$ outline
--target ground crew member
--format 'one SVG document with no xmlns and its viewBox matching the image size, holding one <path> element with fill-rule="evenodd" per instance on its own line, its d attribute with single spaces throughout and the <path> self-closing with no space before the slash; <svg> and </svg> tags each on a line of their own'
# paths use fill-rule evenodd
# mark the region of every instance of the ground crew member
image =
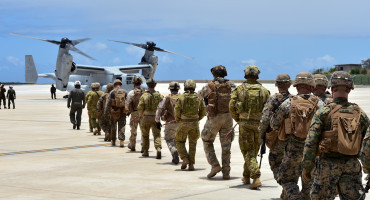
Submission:
<svg viewBox="0 0 370 200">
<path fill-rule="evenodd" d="M 56 99 L 56 88 L 52 83 L 51 89 L 50 87 L 51 97 L 52 99 Z"/>
<path fill-rule="evenodd" d="M 98 102 L 97 105 L 98 115 L 98 119 L 99 125 L 104 132 L 105 132 L 105 136 L 104 141 L 110 141 L 110 118 L 109 114 L 105 114 L 104 109 L 104 108 L 110 92 L 114 89 L 114 87 L 112 83 L 108 83 L 106 87 L 105 94 L 104 94 L 100 97 Z"/>
<path fill-rule="evenodd" d="M 6 90 L 3 84 L 1 84 L 0 91 L 0 110 L 1 108 L 1 101 L 3 101 L 4 109 L 6 109 L 6 94 L 5 96 Z"/>
<path fill-rule="evenodd" d="M 16 93 L 14 89 L 13 90 L 13 86 L 9 86 L 9 88 L 7 92 L 8 104 L 8 109 L 10 109 L 10 105 L 12 102 L 13 106 L 13 109 L 15 109 L 15 105 L 14 101 L 16 98 Z"/>
<path fill-rule="evenodd" d="M 306 138 L 312 117 L 315 111 L 325 104 L 316 96 L 311 94 L 311 93 L 315 87 L 315 82 L 311 73 L 307 72 L 300 72 L 296 77 L 293 86 L 298 90 L 298 95 L 293 95 L 282 103 L 274 115 L 271 119 L 271 127 L 274 131 L 278 131 L 283 128 L 285 129 L 285 135 L 280 136 L 281 139 L 286 139 L 287 144 L 286 145 L 283 159 L 279 169 L 278 182 L 286 193 L 282 196 L 289 200 L 304 199 L 309 199 L 309 189 L 310 185 L 302 182 L 302 191 L 299 192 L 298 181 L 301 171 L 300 163 L 302 159 L 304 143 Z"/>
<path fill-rule="evenodd" d="M 179 96 L 176 102 L 174 111 L 175 113 L 175 120 L 179 125 L 175 132 L 176 138 L 176 145 L 180 158 L 183 160 L 181 168 L 183 170 L 187 168 L 187 165 L 189 165 L 189 171 L 194 171 L 195 158 L 196 150 L 196 145 L 200 135 L 199 126 L 199 122 L 206 114 L 204 101 L 198 97 L 198 96 L 195 92 L 196 84 L 194 80 L 189 79 L 184 82 L 184 89 L 185 93 Z M 189 138 L 189 152 L 187 152 L 185 145 L 187 138 Z"/>
<path fill-rule="evenodd" d="M 260 84 L 257 80 L 259 78 L 260 70 L 256 65 L 248 65 L 244 71 L 246 80 L 232 92 L 231 98 L 229 106 L 230 112 L 234 120 L 238 122 L 239 126 L 239 145 L 245 161 L 242 181 L 246 184 L 250 184 L 250 177 L 253 181 L 249 188 L 252 189 L 256 189 L 262 185 L 260 181 L 260 175 L 261 175 L 257 161 L 257 156 L 259 148 L 259 140 L 258 127 L 263 107 L 270 95 L 269 91 Z"/>
<path fill-rule="evenodd" d="M 230 179 L 230 158 L 231 152 L 230 152 L 233 135 L 230 137 L 226 137 L 227 134 L 232 131 L 233 121 L 229 111 L 229 104 L 231 97 L 231 82 L 227 79 L 223 78 L 228 75 L 225 66 L 219 65 L 212 68 L 211 70 L 214 80 L 208 83 L 199 93 L 200 97 L 207 99 L 207 120 L 202 131 L 201 136 L 203 143 L 205 152 L 208 162 L 213 167 L 207 177 L 208 178 L 212 178 L 219 172 L 222 170 L 223 179 L 228 180 Z M 222 169 L 216 156 L 213 143 L 218 133 L 222 149 Z"/>
<path fill-rule="evenodd" d="M 145 89 L 141 88 L 142 80 L 140 77 L 134 77 L 133 81 L 132 81 L 134 85 L 134 89 L 129 92 L 127 96 L 126 103 L 126 108 L 128 108 L 128 111 L 131 115 L 130 121 L 129 126 L 130 124 L 131 135 L 129 141 L 130 141 L 128 147 L 131 151 L 135 151 L 136 150 L 136 146 L 137 128 L 140 121 L 139 114 L 137 110 L 140 98 L 145 92 Z"/>
<path fill-rule="evenodd" d="M 96 86 L 96 84 L 95 83 L 91 83 L 91 87 L 90 85 L 91 90 L 88 92 L 87 93 L 85 96 L 85 101 L 87 104 L 89 97 L 95 92 L 93 91 Z M 87 108 L 88 114 L 89 120 L 88 118 L 90 132 L 93 132 L 92 120 L 91 115 L 91 111 L 90 113 L 89 108 Z"/>
<path fill-rule="evenodd" d="M 271 96 L 266 103 L 264 107 L 262 113 L 262 117 L 258 129 L 260 136 L 261 143 L 265 143 L 270 149 L 268 158 L 271 170 L 272 170 L 275 180 L 278 180 L 278 176 L 279 168 L 283 158 L 285 147 L 287 143 L 286 140 L 280 140 L 284 138 L 278 138 L 280 131 L 286 131 L 283 129 L 281 129 L 277 132 L 271 130 L 270 126 L 270 122 L 271 118 L 280 105 L 291 96 L 289 92 L 290 87 L 292 82 L 290 76 L 287 74 L 279 74 L 276 79 L 275 86 L 278 87 L 279 92 Z M 280 197 L 283 198 L 283 196 Z"/>
<path fill-rule="evenodd" d="M 318 110 L 313 117 L 310 127 L 308 135 L 305 142 L 302 165 L 303 169 L 302 178 L 305 182 L 309 182 L 311 178 L 311 170 L 316 166 L 313 184 L 311 188 L 311 199 L 334 199 L 337 191 L 341 199 L 357 200 L 360 196 L 359 192 L 362 188 L 361 179 L 362 178 L 361 165 L 358 158 L 360 152 L 364 172 L 368 174 L 370 169 L 369 144 L 369 140 L 370 134 L 365 132 L 369 125 L 369 119 L 363 110 L 357 104 L 348 102 L 348 95 L 354 87 L 352 78 L 348 72 L 338 71 L 332 74 L 331 83 L 331 90 L 333 95 L 334 101 Z M 320 157 L 315 164 L 316 156 Z"/>
<path fill-rule="evenodd" d="M 87 102 L 87 107 L 90 118 L 91 116 L 91 121 L 92 127 L 94 130 L 94 135 L 101 135 L 101 129 L 98 122 L 98 110 L 97 105 L 100 97 L 104 95 L 105 94 L 101 91 L 100 90 L 100 83 L 96 82 L 94 86 L 90 92 L 92 92 L 88 98 Z"/>
<path fill-rule="evenodd" d="M 140 98 L 138 106 L 138 110 L 140 121 L 140 127 L 142 134 L 142 146 L 143 150 L 142 157 L 149 157 L 149 145 L 150 147 L 149 138 L 149 134 L 151 128 L 154 140 L 154 145 L 157 152 L 156 159 L 161 159 L 161 138 L 160 129 L 158 129 L 156 125 L 155 118 L 156 111 L 158 107 L 159 102 L 162 101 L 163 97 L 158 91 L 155 91 L 156 81 L 152 79 L 148 79 L 146 83 L 148 87 L 148 91 L 145 92 Z"/>
<path fill-rule="evenodd" d="M 120 141 L 120 147 L 124 148 L 125 133 L 126 115 L 127 111 L 125 107 L 125 102 L 127 95 L 126 91 L 123 89 L 121 89 L 122 84 L 121 80 L 117 79 L 113 82 L 114 88 L 110 93 L 107 100 L 104 111 L 106 115 L 107 114 L 110 113 L 111 124 L 110 137 L 111 142 L 112 146 L 115 146 L 117 127 L 118 124 L 118 138 Z"/>
<path fill-rule="evenodd" d="M 80 81 L 76 81 L 74 85 L 75 87 L 76 88 L 72 89 L 68 96 L 67 107 L 70 108 L 70 120 L 73 125 L 73 129 L 75 129 L 80 130 L 81 120 L 82 109 L 85 108 L 85 95 L 83 91 L 83 90 L 80 89 L 81 85 Z M 77 112 L 77 116 L 76 114 Z"/>
<path fill-rule="evenodd" d="M 333 99 L 332 98 L 331 94 L 325 90 L 328 88 L 328 79 L 325 75 L 319 74 L 314 74 L 313 76 L 315 80 L 315 84 L 316 84 L 315 88 L 313 92 L 313 94 L 320 98 L 325 104 L 332 102 Z"/>
<path fill-rule="evenodd" d="M 164 134 L 165 132 L 165 139 L 169 150 L 170 150 L 172 157 L 172 163 L 177 164 L 179 163 L 179 159 L 178 152 L 176 146 L 175 133 L 178 126 L 178 124 L 175 119 L 174 112 L 174 110 L 175 104 L 180 94 L 179 95 L 178 91 L 180 88 L 180 84 L 177 82 L 171 82 L 168 89 L 172 92 L 168 95 L 160 102 L 157 110 L 155 119 L 156 123 L 158 129 L 161 129 L 162 125 L 160 122 L 160 118 L 161 119 L 166 122 L 165 127 Z"/>
</svg>

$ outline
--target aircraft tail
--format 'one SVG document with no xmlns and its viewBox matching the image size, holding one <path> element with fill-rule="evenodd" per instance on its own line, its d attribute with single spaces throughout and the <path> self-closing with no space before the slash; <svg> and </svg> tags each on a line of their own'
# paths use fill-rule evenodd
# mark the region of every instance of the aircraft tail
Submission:
<svg viewBox="0 0 370 200">
<path fill-rule="evenodd" d="M 25 55 L 25 79 L 26 83 L 33 83 L 33 84 L 37 82 L 38 76 L 36 68 L 34 63 L 33 56 L 31 55 Z"/>
</svg>

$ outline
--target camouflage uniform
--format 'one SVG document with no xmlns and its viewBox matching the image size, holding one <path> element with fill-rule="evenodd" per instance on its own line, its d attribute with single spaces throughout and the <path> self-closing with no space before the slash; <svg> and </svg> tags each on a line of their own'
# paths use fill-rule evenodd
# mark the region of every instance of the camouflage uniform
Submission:
<svg viewBox="0 0 370 200">
<path fill-rule="evenodd" d="M 95 88 L 95 83 L 91 83 L 91 89 L 85 96 L 85 101 L 87 104 L 89 97 L 94 93 L 93 90 L 94 86 Z M 91 111 L 90 113 L 88 108 L 87 107 L 88 115 L 88 119 L 90 132 L 93 132 L 92 120 L 91 115 Z"/>
<path fill-rule="evenodd" d="M 97 105 L 98 112 L 99 117 L 98 122 L 99 120 L 99 125 L 104 132 L 105 132 L 105 136 L 104 141 L 110 141 L 110 118 L 108 114 L 105 114 L 104 108 L 110 92 L 112 91 L 114 86 L 113 85 L 112 83 L 109 83 L 106 88 L 105 94 L 100 97 L 98 102 Z"/>
<path fill-rule="evenodd" d="M 94 130 L 94 135 L 100 135 L 101 128 L 100 128 L 98 120 L 98 110 L 97 105 L 100 97 L 104 95 L 104 93 L 98 89 L 100 88 L 100 83 L 95 83 L 95 86 L 93 90 L 89 92 L 93 92 L 89 95 L 87 102 L 87 108 L 90 114 L 89 115 L 91 118 L 91 125 Z"/>
<path fill-rule="evenodd" d="M 239 123 L 239 145 L 245 161 L 243 175 L 243 179 L 247 184 L 250 178 L 252 178 L 254 182 L 250 187 L 250 189 L 257 189 L 261 184 L 259 178 L 261 174 L 259 168 L 257 161 L 257 156 L 259 148 L 259 135 L 258 130 L 259 122 L 261 119 L 261 114 L 263 107 L 270 95 L 269 91 L 265 88 L 256 80 L 246 80 L 232 92 L 229 107 L 232 118 Z M 248 78 L 248 75 L 254 75 L 257 79 L 260 72 L 257 66 L 253 65 L 248 65 L 245 70 L 246 78 Z M 257 91 L 259 96 L 253 102 L 249 94 L 249 88 L 254 87 L 253 91 Z"/>
<path fill-rule="evenodd" d="M 131 135 L 129 139 L 130 142 L 128 146 L 131 150 L 135 151 L 137 132 L 137 128 L 139 124 L 140 120 L 138 111 L 136 110 L 138 109 L 137 107 L 139 103 L 139 100 L 142 94 L 144 94 L 145 90 L 141 88 L 134 88 L 134 90 L 131 90 L 128 94 L 126 101 L 126 106 L 131 114 L 130 123 L 129 122 L 131 133 Z"/>
<path fill-rule="evenodd" d="M 360 134 L 360 141 L 364 137 L 360 154 L 365 173 L 369 173 L 369 139 L 369 133 L 365 131 L 369 125 L 369 119 L 365 113 L 355 104 L 351 103 L 345 98 L 341 97 L 337 97 L 333 103 L 327 105 L 316 112 L 313 118 L 305 143 L 303 155 L 302 167 L 309 173 L 316 167 L 314 174 L 314 181 L 311 190 L 311 199 L 334 199 L 337 191 L 341 199 L 350 199 L 357 200 L 360 196 L 359 192 L 362 188 L 361 181 L 362 176 L 361 169 L 361 165 L 358 159 L 358 153 L 347 153 L 351 151 L 345 150 L 346 154 L 343 154 L 342 146 L 339 146 L 339 132 L 334 130 L 332 125 L 335 118 L 333 113 L 339 112 L 339 115 L 344 115 L 341 113 L 349 113 L 360 112 L 356 120 L 359 118 L 359 130 L 356 130 L 356 133 Z M 332 76 L 331 82 L 340 85 L 347 84 L 347 88 L 354 89 L 350 85 L 352 81 L 349 74 L 345 72 L 335 72 Z M 326 134 L 336 134 L 336 136 L 330 137 L 330 141 L 334 140 L 328 149 L 327 137 Z M 338 79 L 343 82 L 338 84 L 332 78 L 340 75 Z M 319 156 L 318 162 L 315 163 L 316 156 Z M 343 77 L 350 77 L 344 81 Z M 340 108 L 338 105 L 342 105 Z"/>
<path fill-rule="evenodd" d="M 6 88 L 5 90 L 4 85 L 1 85 L 0 90 L 0 110 L 1 108 L 1 101 L 3 101 L 4 109 L 6 109 L 6 97 L 5 92 L 6 94 Z"/>
<path fill-rule="evenodd" d="M 327 88 L 328 86 L 328 80 L 326 76 L 321 74 L 316 74 L 312 75 L 314 76 L 316 87 L 319 86 L 321 86 Z M 320 98 L 325 104 L 327 104 L 333 101 L 332 97 L 328 91 L 327 93 L 327 91 L 323 93 L 319 91 L 314 90 L 313 94 Z"/>
<path fill-rule="evenodd" d="M 216 175 L 222 169 L 223 177 L 225 179 L 229 179 L 230 169 L 230 162 L 231 150 L 230 152 L 233 136 L 225 138 L 227 134 L 232 131 L 233 120 L 229 112 L 228 105 L 230 100 L 231 88 L 231 84 L 229 80 L 222 78 L 227 75 L 226 68 L 223 66 L 216 66 L 210 70 L 215 78 L 212 82 L 210 82 L 199 91 L 199 96 L 206 99 L 208 103 L 207 107 L 208 115 L 207 120 L 202 131 L 201 135 L 207 160 L 212 167 L 211 171 L 207 177 L 210 178 Z M 221 167 L 216 155 L 213 143 L 218 133 L 222 149 L 222 168 Z M 217 100 L 217 94 L 223 94 L 224 99 Z M 222 89 L 218 89 L 215 84 L 219 85 L 222 84 L 226 86 Z M 224 111 L 219 111 L 221 106 L 224 108 Z M 217 105 L 220 103 L 226 105 Z"/>
<path fill-rule="evenodd" d="M 175 119 L 179 124 L 175 134 L 176 136 L 176 144 L 179 155 L 183 162 L 181 169 L 186 169 L 188 163 L 189 165 L 189 170 L 194 170 L 193 166 L 195 163 L 196 145 L 200 135 L 199 128 L 199 122 L 205 115 L 205 108 L 204 101 L 198 98 L 194 92 L 195 88 L 195 81 L 191 80 L 187 80 L 185 83 L 185 93 L 179 96 L 176 102 L 174 111 L 175 113 Z M 194 105 L 186 104 L 185 100 L 189 98 L 200 103 L 198 105 Z M 187 138 L 189 138 L 189 151 L 187 152 L 185 145 Z M 192 110 L 188 110 L 189 107 Z M 189 115 L 188 112 L 192 112 Z"/>
</svg>

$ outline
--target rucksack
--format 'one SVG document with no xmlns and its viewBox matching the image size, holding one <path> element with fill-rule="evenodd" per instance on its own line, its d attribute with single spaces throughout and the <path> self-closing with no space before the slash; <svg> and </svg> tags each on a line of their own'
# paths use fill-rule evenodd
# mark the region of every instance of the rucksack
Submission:
<svg viewBox="0 0 370 200">
<path fill-rule="evenodd" d="M 196 93 L 185 93 L 184 96 L 182 108 L 182 115 L 183 115 L 188 118 L 198 118 L 199 113 L 199 109 L 200 101 Z"/>
<path fill-rule="evenodd" d="M 167 122 L 175 120 L 174 115 L 174 110 L 175 104 L 179 96 L 178 94 L 168 94 L 170 95 L 166 96 L 166 101 L 161 114 L 161 118 L 163 121 L 167 121 Z"/>
<path fill-rule="evenodd" d="M 229 111 L 229 104 L 231 97 L 231 85 L 229 81 L 223 82 L 225 83 L 220 83 L 219 81 L 216 81 L 208 83 L 208 85 L 212 91 L 209 95 L 208 99 L 207 112 L 209 117 L 213 117 L 217 115 L 217 114 L 228 113 Z"/>
<path fill-rule="evenodd" d="M 130 108 L 130 112 L 137 110 L 137 109 L 139 102 L 140 98 L 145 91 L 146 90 L 139 88 L 141 89 L 135 88 L 134 87 L 133 93 L 134 91 L 134 95 L 131 102 Z"/>
<path fill-rule="evenodd" d="M 158 105 L 161 100 L 161 96 L 159 92 L 154 92 L 152 93 L 148 91 L 145 93 L 147 94 L 145 100 L 145 111 L 154 112 L 156 112 Z"/>
<path fill-rule="evenodd" d="M 252 84 L 242 83 L 242 88 L 239 94 L 237 95 L 239 96 L 238 103 L 235 105 L 236 111 L 239 114 L 245 113 L 247 114 L 246 118 L 248 119 L 251 117 L 258 119 L 261 115 L 265 102 L 266 102 L 269 95 L 264 92 L 261 84 Z"/>
<path fill-rule="evenodd" d="M 120 108 L 124 108 L 125 106 L 126 94 L 125 90 L 121 89 L 117 89 L 119 90 L 114 90 L 114 98 L 112 100 L 112 106 Z"/>
</svg>

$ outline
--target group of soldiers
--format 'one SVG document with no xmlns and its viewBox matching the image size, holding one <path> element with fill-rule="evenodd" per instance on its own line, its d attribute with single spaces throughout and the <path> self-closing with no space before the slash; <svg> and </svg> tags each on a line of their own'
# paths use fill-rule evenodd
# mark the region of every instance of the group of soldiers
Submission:
<svg viewBox="0 0 370 200">
<path fill-rule="evenodd" d="M 16 98 L 16 93 L 14 89 L 13 90 L 13 86 L 9 86 L 8 92 L 5 88 L 4 84 L 1 84 L 0 87 L 0 110 L 1 108 L 1 102 L 3 102 L 3 105 L 4 109 L 10 109 L 10 105 L 12 104 L 13 105 L 13 109 L 15 109 L 15 105 L 14 101 Z M 6 107 L 6 98 L 8 98 L 8 107 Z M 6 92 L 6 96 L 5 94 Z"/>
<path fill-rule="evenodd" d="M 161 159 L 161 120 L 165 122 L 164 137 L 172 156 L 172 163 L 177 164 L 182 160 L 181 170 L 194 170 L 197 140 L 201 137 L 206 157 L 211 169 L 206 178 L 212 178 L 222 171 L 222 179 L 230 180 L 230 158 L 235 126 L 239 124 L 239 146 L 244 159 L 244 170 L 242 176 L 242 182 L 249 185 L 249 189 L 257 189 L 262 186 L 260 178 L 261 173 L 257 158 L 258 152 L 267 146 L 270 150 L 268 160 L 275 179 L 282 188 L 281 199 L 334 199 L 338 193 L 341 199 L 361 199 L 362 183 L 361 185 L 362 169 L 358 158 L 360 157 L 364 172 L 368 174 L 370 170 L 370 141 L 369 120 L 364 111 L 356 104 L 348 102 L 348 95 L 354 87 L 352 77 L 346 72 L 334 72 L 330 81 L 323 75 L 313 75 L 307 72 L 302 72 L 297 75 L 293 84 L 298 94 L 294 95 L 289 93 L 292 80 L 288 74 L 281 74 L 277 76 L 275 84 L 279 92 L 270 96 L 270 92 L 258 82 L 260 71 L 256 65 L 248 65 L 244 71 L 246 81 L 237 87 L 226 78 L 227 72 L 225 66 L 219 65 L 210 69 L 214 79 L 196 93 L 196 82 L 190 79 L 185 81 L 183 94 L 179 94 L 180 86 L 179 82 L 171 82 L 169 86 L 170 94 L 165 97 L 155 90 L 157 82 L 152 79 L 147 80 L 148 91 L 141 88 L 142 81 L 140 77 L 133 78 L 134 89 L 127 94 L 125 90 L 120 88 L 123 83 L 118 79 L 112 84 L 108 84 L 104 94 L 100 89 L 100 83 L 91 84 L 92 90 L 85 96 L 78 81 L 69 96 L 67 107 L 71 107 L 70 115 L 73 128 L 80 128 L 82 108 L 87 104 L 91 132 L 95 135 L 101 135 L 101 128 L 105 133 L 105 141 L 109 141 L 115 147 L 117 128 L 120 147 L 124 147 L 126 118 L 130 116 L 131 134 L 128 147 L 131 151 L 136 151 L 137 128 L 140 124 L 142 136 L 141 151 L 143 157 L 149 157 L 149 133 L 152 129 L 157 159 Z M 220 164 L 215 153 L 214 142 L 218 134 L 222 152 Z M 201 133 L 199 129 L 199 121 L 207 115 L 207 120 Z M 302 187 L 299 191 L 298 181 L 301 176 Z M 188 138 L 189 148 L 184 147 Z M 325 90 L 330 87 L 332 94 Z M 233 119 L 237 124 L 233 126 Z"/>
</svg>

